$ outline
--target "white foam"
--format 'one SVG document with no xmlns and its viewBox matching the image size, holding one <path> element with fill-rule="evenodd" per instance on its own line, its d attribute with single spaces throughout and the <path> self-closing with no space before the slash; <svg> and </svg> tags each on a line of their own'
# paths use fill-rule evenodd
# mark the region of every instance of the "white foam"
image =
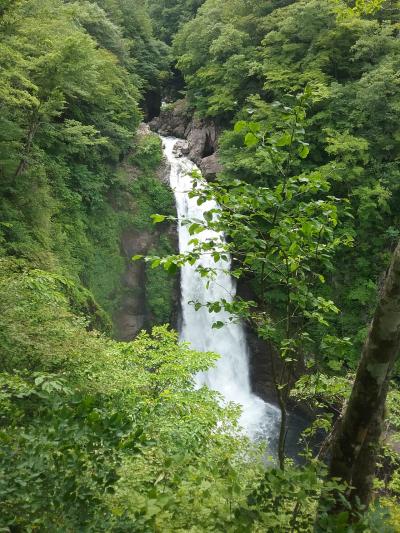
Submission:
<svg viewBox="0 0 400 533">
<path fill-rule="evenodd" d="M 249 354 L 243 325 L 239 322 L 229 322 L 229 316 L 226 311 L 211 314 L 204 306 L 198 312 L 190 302 L 197 301 L 203 303 L 217 301 L 223 298 L 229 302 L 234 298 L 236 290 L 234 279 L 225 271 L 230 270 L 230 260 L 217 262 L 210 255 L 204 255 L 198 263 L 193 266 L 186 264 L 181 270 L 182 327 L 181 328 L 181 339 L 189 342 L 194 349 L 202 351 L 211 351 L 221 355 L 216 367 L 197 376 L 197 386 L 206 385 L 212 389 L 220 392 L 227 401 L 232 401 L 242 406 L 241 424 L 251 438 L 261 434 L 270 438 L 276 431 L 276 426 L 279 420 L 279 411 L 276 407 L 266 403 L 251 391 L 249 371 Z M 196 198 L 190 198 L 188 194 L 192 187 L 191 171 L 198 169 L 188 158 L 174 152 L 174 146 L 179 139 L 168 137 L 162 137 L 165 155 L 171 165 L 170 176 L 170 183 L 175 195 L 178 219 L 203 219 L 204 212 L 217 207 L 217 203 L 211 200 L 199 206 Z M 189 242 L 193 237 L 189 235 L 187 226 L 179 224 L 179 247 L 181 254 L 191 249 Z M 197 264 L 218 269 L 216 277 L 207 288 L 206 280 L 196 271 Z M 206 231 L 195 236 L 200 240 L 215 238 L 224 240 L 224 235 Z M 222 321 L 227 324 L 220 329 L 213 329 L 212 324 L 217 321 Z"/>
</svg>

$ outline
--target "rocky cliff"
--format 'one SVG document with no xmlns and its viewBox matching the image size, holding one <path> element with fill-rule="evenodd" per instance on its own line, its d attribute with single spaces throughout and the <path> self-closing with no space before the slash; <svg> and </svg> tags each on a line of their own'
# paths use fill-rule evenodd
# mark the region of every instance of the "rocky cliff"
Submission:
<svg viewBox="0 0 400 533">
<path fill-rule="evenodd" d="M 176 211 L 173 195 L 169 188 L 169 166 L 162 156 L 160 145 L 154 147 L 154 152 L 158 149 L 159 153 L 149 157 L 151 143 L 157 141 L 147 125 L 143 124 L 138 130 L 138 144 L 144 146 L 143 154 L 139 153 L 129 158 L 122 164 L 120 173 L 125 184 L 125 196 L 119 199 L 119 203 L 131 216 L 121 235 L 121 253 L 125 259 L 125 268 L 121 280 L 121 295 L 118 307 L 113 316 L 114 328 L 118 340 L 132 340 L 141 329 L 148 329 L 155 324 L 169 322 L 173 327 L 177 327 L 177 320 L 179 304 L 179 276 L 172 277 L 160 269 L 153 270 L 143 261 L 132 261 L 134 255 L 163 255 L 177 251 L 178 245 L 176 228 L 169 222 L 153 226 L 150 217 L 152 213 L 168 211 L 172 214 Z M 142 165 L 146 158 L 150 158 L 153 163 Z"/>
<path fill-rule="evenodd" d="M 216 175 L 222 168 L 218 160 L 218 137 L 220 133 L 219 127 L 212 121 L 193 117 L 189 111 L 185 100 L 180 100 L 172 104 L 166 105 L 161 108 L 160 115 L 150 122 L 150 128 L 161 135 L 178 137 L 187 141 L 186 147 L 182 147 L 182 152 L 198 165 L 201 171 L 206 178 L 210 179 Z"/>
</svg>

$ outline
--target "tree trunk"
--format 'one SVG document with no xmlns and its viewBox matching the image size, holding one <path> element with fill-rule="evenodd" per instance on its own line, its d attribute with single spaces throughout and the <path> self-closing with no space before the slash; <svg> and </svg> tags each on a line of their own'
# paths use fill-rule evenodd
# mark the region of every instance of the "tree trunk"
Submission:
<svg viewBox="0 0 400 533">
<path fill-rule="evenodd" d="M 281 416 L 278 445 L 278 454 L 279 466 L 283 471 L 285 467 L 285 462 L 286 452 L 285 454 L 287 431 L 287 418 L 286 401 L 284 397 L 283 390 L 277 387 L 278 403 L 280 410 Z"/>
<path fill-rule="evenodd" d="M 372 419 L 367 434 L 354 465 L 353 471 L 352 484 L 353 489 L 350 493 L 350 501 L 354 509 L 359 504 L 366 507 L 370 504 L 373 493 L 373 485 L 381 443 L 381 439 L 383 431 L 385 414 L 385 401 L 389 387 L 390 381 L 389 375 L 382 389 L 382 398 L 379 402 L 379 407 Z"/>
<path fill-rule="evenodd" d="M 273 350 L 271 348 L 270 352 L 272 375 L 278 401 L 281 416 L 278 443 L 278 458 L 280 469 L 284 471 L 286 452 L 285 454 L 287 431 L 287 402 L 289 387 L 290 389 L 289 378 L 286 383 L 284 379 L 286 367 L 286 363 L 282 363 L 282 368 L 280 377 L 278 378 L 275 366 Z"/>
<path fill-rule="evenodd" d="M 30 153 L 33 141 L 34 138 L 39 126 L 39 118 L 37 109 L 33 114 L 29 127 L 25 144 L 23 151 L 23 154 L 21 158 L 15 173 L 15 178 L 18 178 L 26 169 L 28 165 L 28 160 Z"/>
<path fill-rule="evenodd" d="M 334 442 L 329 471 L 330 477 L 337 477 L 354 487 L 350 494 L 350 500 L 353 504 L 358 500 L 367 505 L 371 499 L 373 474 L 375 470 L 377 449 L 382 431 L 382 423 L 390 375 L 399 349 L 400 329 L 400 242 L 393 255 L 392 259 L 362 353 L 361 359 L 347 407 L 345 411 L 337 437 Z M 333 512 L 344 510 L 339 499 Z"/>
</svg>

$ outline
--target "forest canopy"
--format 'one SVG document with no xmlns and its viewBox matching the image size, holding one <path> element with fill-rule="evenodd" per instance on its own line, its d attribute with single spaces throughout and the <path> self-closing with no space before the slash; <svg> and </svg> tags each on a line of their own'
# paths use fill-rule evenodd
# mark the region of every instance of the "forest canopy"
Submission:
<svg viewBox="0 0 400 533">
<path fill-rule="evenodd" d="M 387 1 L 375 15 L 361 18 L 345 11 L 338 13 L 338 4 L 330 0 L 322 1 L 276 2 L 209 1 L 200 10 L 197 17 L 183 27 L 174 39 L 174 50 L 187 85 L 187 97 L 194 110 L 202 116 L 208 116 L 228 126 L 238 120 L 260 121 L 271 127 L 272 118 L 265 103 L 278 101 L 291 103 L 287 95 L 300 92 L 307 86 L 312 90 L 305 125 L 310 152 L 304 165 L 308 171 L 319 172 L 332 180 L 332 195 L 350 200 L 353 218 L 346 220 L 347 231 L 353 235 L 354 246 L 336 258 L 332 297 L 338 301 L 343 311 L 337 328 L 356 339 L 355 360 L 365 333 L 365 325 L 374 306 L 379 277 L 385 269 L 390 251 L 398 239 L 399 171 L 399 109 L 400 99 L 399 73 L 398 3 Z M 227 132 L 220 141 L 220 156 L 226 170 L 239 178 L 244 175 L 255 183 L 263 182 L 265 173 L 263 161 L 253 157 L 256 147 L 250 145 L 244 152 L 237 133 Z M 349 271 L 348 264 L 357 266 Z"/>
<path fill-rule="evenodd" d="M 398 0 L 3 0 L 0 4 L 0 531 L 165 532 L 400 532 L 400 369 L 398 357 L 400 310 L 398 288 L 400 221 L 400 5 Z M 179 324 L 179 268 L 187 264 L 198 269 L 207 284 L 221 266 L 237 281 L 239 292 L 234 300 L 191 302 L 198 310 L 206 307 L 212 317 L 225 309 L 232 322 L 243 325 L 264 358 L 260 367 L 268 368 L 282 422 L 271 443 L 253 441 L 240 429 L 240 405 L 223 403 L 220 393 L 197 385 L 196 376 L 215 367 L 220 355 L 191 349 L 167 323 Z M 178 253 L 176 211 L 161 141 L 145 124 L 161 111 L 178 121 L 183 108 L 182 134 L 203 127 L 208 157 L 217 158 L 220 170 L 208 181 L 195 172 L 188 196 L 204 207 L 204 220 L 185 220 L 193 248 L 189 254 Z M 298 413 L 308 421 L 293 458 L 287 452 L 288 423 Z M 126 307 L 139 313 L 122 325 L 129 331 L 121 342 L 119 313 Z M 206 230 L 218 231 L 226 240 L 201 239 Z M 197 262 L 206 253 L 216 263 L 207 269 Z M 351 407 L 369 405 L 357 420 Z M 218 203 L 211 211 L 206 208 L 208 199 Z M 214 330 L 224 328 L 224 322 L 216 320 Z M 382 323 L 389 324 L 382 343 Z"/>
</svg>

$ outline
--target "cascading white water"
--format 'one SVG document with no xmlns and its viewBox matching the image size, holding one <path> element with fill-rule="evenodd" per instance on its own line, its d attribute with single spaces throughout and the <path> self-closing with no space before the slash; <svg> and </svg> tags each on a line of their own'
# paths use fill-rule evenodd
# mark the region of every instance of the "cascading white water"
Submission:
<svg viewBox="0 0 400 533">
<path fill-rule="evenodd" d="M 247 345 L 243 326 L 236 322 L 229 322 L 229 315 L 225 311 L 211 314 L 203 306 L 198 312 L 190 302 L 197 301 L 201 303 L 217 301 L 223 298 L 230 302 L 235 295 L 235 285 L 232 278 L 225 271 L 231 266 L 225 261 L 215 263 L 212 257 L 204 256 L 199 263 L 217 269 L 218 273 L 209 286 L 196 270 L 196 266 L 186 265 L 181 269 L 181 286 L 182 316 L 181 339 L 190 343 L 195 350 L 215 352 L 221 356 L 215 368 L 197 376 L 198 386 L 205 384 L 212 389 L 220 392 L 226 400 L 241 404 L 242 408 L 241 424 L 251 437 L 259 435 L 271 436 L 279 418 L 278 411 L 274 406 L 265 403 L 251 391 Z M 174 147 L 178 139 L 167 137 L 162 137 L 165 155 L 171 166 L 170 175 L 170 183 L 175 195 L 178 219 L 180 223 L 184 219 L 203 219 L 203 213 L 218 206 L 214 201 L 209 201 L 199 206 L 196 198 L 190 198 L 188 194 L 192 187 L 192 180 L 190 173 L 197 168 L 189 159 L 174 151 Z M 189 234 L 187 227 L 179 223 L 179 249 L 182 254 L 190 250 L 189 241 L 193 238 Z M 195 237 L 202 240 L 213 238 L 224 239 L 223 235 L 218 235 L 214 232 L 204 231 Z M 213 329 L 212 325 L 216 320 L 226 322 L 222 329 Z"/>
</svg>

